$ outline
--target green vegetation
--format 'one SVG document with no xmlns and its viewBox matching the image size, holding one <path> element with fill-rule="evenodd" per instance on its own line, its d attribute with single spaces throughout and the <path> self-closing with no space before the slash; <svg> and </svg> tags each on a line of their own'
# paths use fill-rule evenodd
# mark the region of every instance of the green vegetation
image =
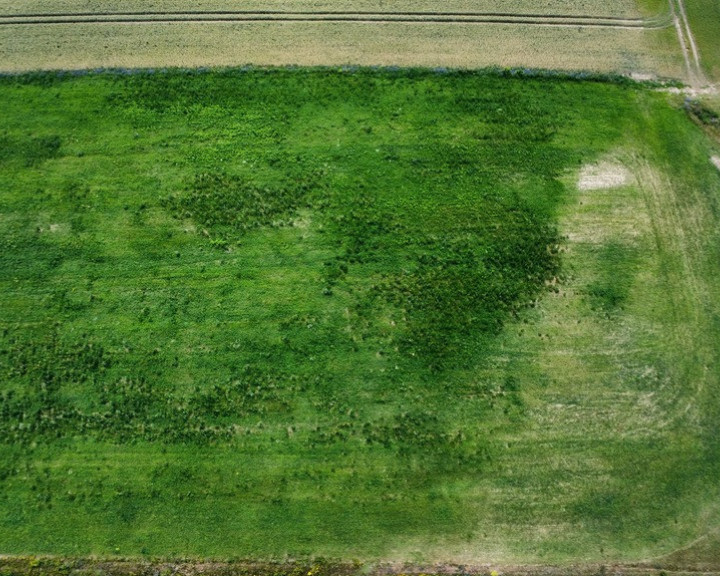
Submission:
<svg viewBox="0 0 720 576">
<path fill-rule="evenodd" d="M 717 32 L 720 19 L 720 4 L 712 0 L 685 0 L 685 7 L 691 29 L 697 43 L 702 65 L 710 80 L 714 82 L 720 81 L 720 36 Z"/>
<path fill-rule="evenodd" d="M 631 248 L 623 244 L 609 243 L 601 246 L 597 255 L 598 267 L 597 278 L 588 288 L 592 308 L 602 310 L 607 313 L 620 307 L 627 298 L 635 278 L 635 271 L 634 267 L 637 257 L 633 258 L 629 253 Z"/>
<path fill-rule="evenodd" d="M 543 560 L 630 559 L 669 552 L 718 524 L 715 418 L 719 411 L 716 355 L 711 345 L 720 326 L 708 313 L 720 300 L 714 277 L 719 184 L 703 134 L 662 95 L 634 85 L 484 72 L 357 70 L 232 70 L 15 76 L 1 78 L 0 164 L 0 552 L 234 557 L 329 556 L 352 558 Z M 639 182 L 579 197 L 573 180 L 580 166 L 617 153 L 622 148 Z M 695 290 L 686 298 L 667 297 L 691 281 Z"/>
</svg>

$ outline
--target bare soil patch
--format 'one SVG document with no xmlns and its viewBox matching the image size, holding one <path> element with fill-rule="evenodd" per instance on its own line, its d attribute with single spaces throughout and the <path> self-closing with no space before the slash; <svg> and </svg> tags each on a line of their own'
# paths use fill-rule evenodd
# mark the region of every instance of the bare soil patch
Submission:
<svg viewBox="0 0 720 576">
<path fill-rule="evenodd" d="M 578 188 L 583 191 L 613 188 L 624 186 L 632 182 L 632 175 L 627 168 L 621 165 L 608 162 L 603 162 L 595 165 L 587 165 L 581 170 L 578 183 Z"/>
</svg>

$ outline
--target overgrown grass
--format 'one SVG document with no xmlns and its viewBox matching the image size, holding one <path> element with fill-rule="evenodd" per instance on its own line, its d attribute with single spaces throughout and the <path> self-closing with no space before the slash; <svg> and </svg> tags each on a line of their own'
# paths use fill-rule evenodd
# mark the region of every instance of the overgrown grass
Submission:
<svg viewBox="0 0 720 576">
<path fill-rule="evenodd" d="M 607 402 L 604 391 L 587 387 L 597 374 L 621 389 L 625 378 L 592 367 L 574 372 L 548 361 L 546 315 L 561 324 L 565 313 L 544 308 L 570 286 L 577 286 L 577 310 L 592 347 L 603 347 L 602 327 L 654 321 L 634 290 L 643 274 L 670 261 L 663 251 L 612 238 L 566 260 L 565 221 L 576 200 L 569 174 L 629 141 L 658 156 L 663 139 L 644 144 L 644 135 L 684 127 L 676 145 L 699 137 L 681 111 L 670 110 L 663 97 L 629 85 L 550 78 L 504 78 L 495 73 L 319 69 L 100 74 L 73 78 L 42 74 L 0 79 L 5 113 L 0 126 L 0 291 L 3 304 L 0 329 L 0 552 L 185 556 L 303 556 L 537 560 L 600 559 L 607 549 L 620 559 L 667 549 L 698 531 L 690 519 L 714 494 L 711 418 L 694 428 L 660 426 L 673 410 L 664 406 L 646 422 L 644 412 L 627 408 L 628 422 L 648 424 L 651 433 L 638 439 L 591 426 L 581 439 L 573 422 L 545 418 L 554 404 Z M 656 367 L 672 358 L 662 341 L 630 360 Z M 680 376 L 674 386 L 691 394 L 695 383 Z M 651 474 L 638 467 L 638 457 L 659 467 Z M 718 194 L 707 169 L 708 199 Z"/>
</svg>

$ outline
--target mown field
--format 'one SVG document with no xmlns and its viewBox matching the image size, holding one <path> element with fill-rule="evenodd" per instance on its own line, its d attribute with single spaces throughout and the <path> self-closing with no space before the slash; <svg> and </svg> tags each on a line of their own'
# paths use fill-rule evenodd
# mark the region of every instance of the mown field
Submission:
<svg viewBox="0 0 720 576">
<path fill-rule="evenodd" d="M 710 80 L 716 82 L 720 81 L 720 37 L 717 33 L 717 24 L 720 20 L 720 4 L 709 0 L 686 1 L 685 6 L 690 25 L 698 46 L 704 70 Z"/>
<path fill-rule="evenodd" d="M 161 12 L 214 11 L 273 11 L 288 12 L 299 11 L 382 12 L 405 11 L 434 12 L 479 12 L 531 14 L 585 14 L 595 16 L 613 15 L 623 17 L 652 16 L 669 10 L 664 0 L 610 0 L 603 2 L 580 0 L 569 2 L 558 0 L 543 0 L 539 2 L 528 0 L 446 0 L 441 4 L 436 0 L 342 0 L 286 0 L 271 2 L 264 0 L 236 0 L 230 3 L 219 0 L 195 0 L 188 2 L 177 0 L 143 0 L 142 5 L 133 0 L 107 0 L 101 3 L 93 0 L 22 0 L 15 2 L 1 0 L 0 5 L 3 14 L 12 14 L 94 12 L 126 12 L 149 11 Z"/>
<path fill-rule="evenodd" d="M 101 67 L 180 67 L 266 65 L 342 65 L 477 68 L 490 66 L 543 68 L 646 75 L 667 78 L 684 78 L 687 73 L 667 2 L 660 0 L 614 0 L 610 2 L 505 0 L 501 1 L 437 0 L 407 1 L 287 0 L 270 4 L 254 0 L 229 3 L 216 0 L 197 0 L 191 3 L 174 0 L 128 1 L 49 0 L 12 2 L 0 0 L 0 71 L 23 71 L 45 69 L 91 69 Z"/>
<path fill-rule="evenodd" d="M 0 484 L 0 553 L 27 554 L 282 558 L 318 555 L 343 558 L 470 562 L 631 561 L 659 557 L 714 532 L 720 525 L 718 420 L 720 416 L 718 282 L 720 174 L 708 160 L 719 151 L 668 95 L 626 82 L 599 82 L 487 72 L 233 69 L 199 72 L 10 75 L 0 79 Z"/>
</svg>

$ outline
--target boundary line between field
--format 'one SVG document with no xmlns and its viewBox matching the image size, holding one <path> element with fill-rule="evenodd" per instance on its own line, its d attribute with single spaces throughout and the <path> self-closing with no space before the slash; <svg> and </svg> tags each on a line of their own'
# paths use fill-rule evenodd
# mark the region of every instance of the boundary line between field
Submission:
<svg viewBox="0 0 720 576">
<path fill-rule="evenodd" d="M 0 25 L 23 25 L 129 23 L 151 23 L 196 22 L 200 23 L 253 22 L 341 22 L 364 23 L 448 23 L 481 24 L 514 24 L 563 27 L 596 27 L 630 29 L 657 29 L 669 27 L 673 24 L 670 14 L 645 19 L 614 16 L 602 16 L 558 14 L 517 14 L 497 12 L 372 12 L 306 11 L 298 12 L 276 11 L 205 11 L 159 12 L 130 12 L 32 13 L 8 15 L 0 15 Z"/>
</svg>

